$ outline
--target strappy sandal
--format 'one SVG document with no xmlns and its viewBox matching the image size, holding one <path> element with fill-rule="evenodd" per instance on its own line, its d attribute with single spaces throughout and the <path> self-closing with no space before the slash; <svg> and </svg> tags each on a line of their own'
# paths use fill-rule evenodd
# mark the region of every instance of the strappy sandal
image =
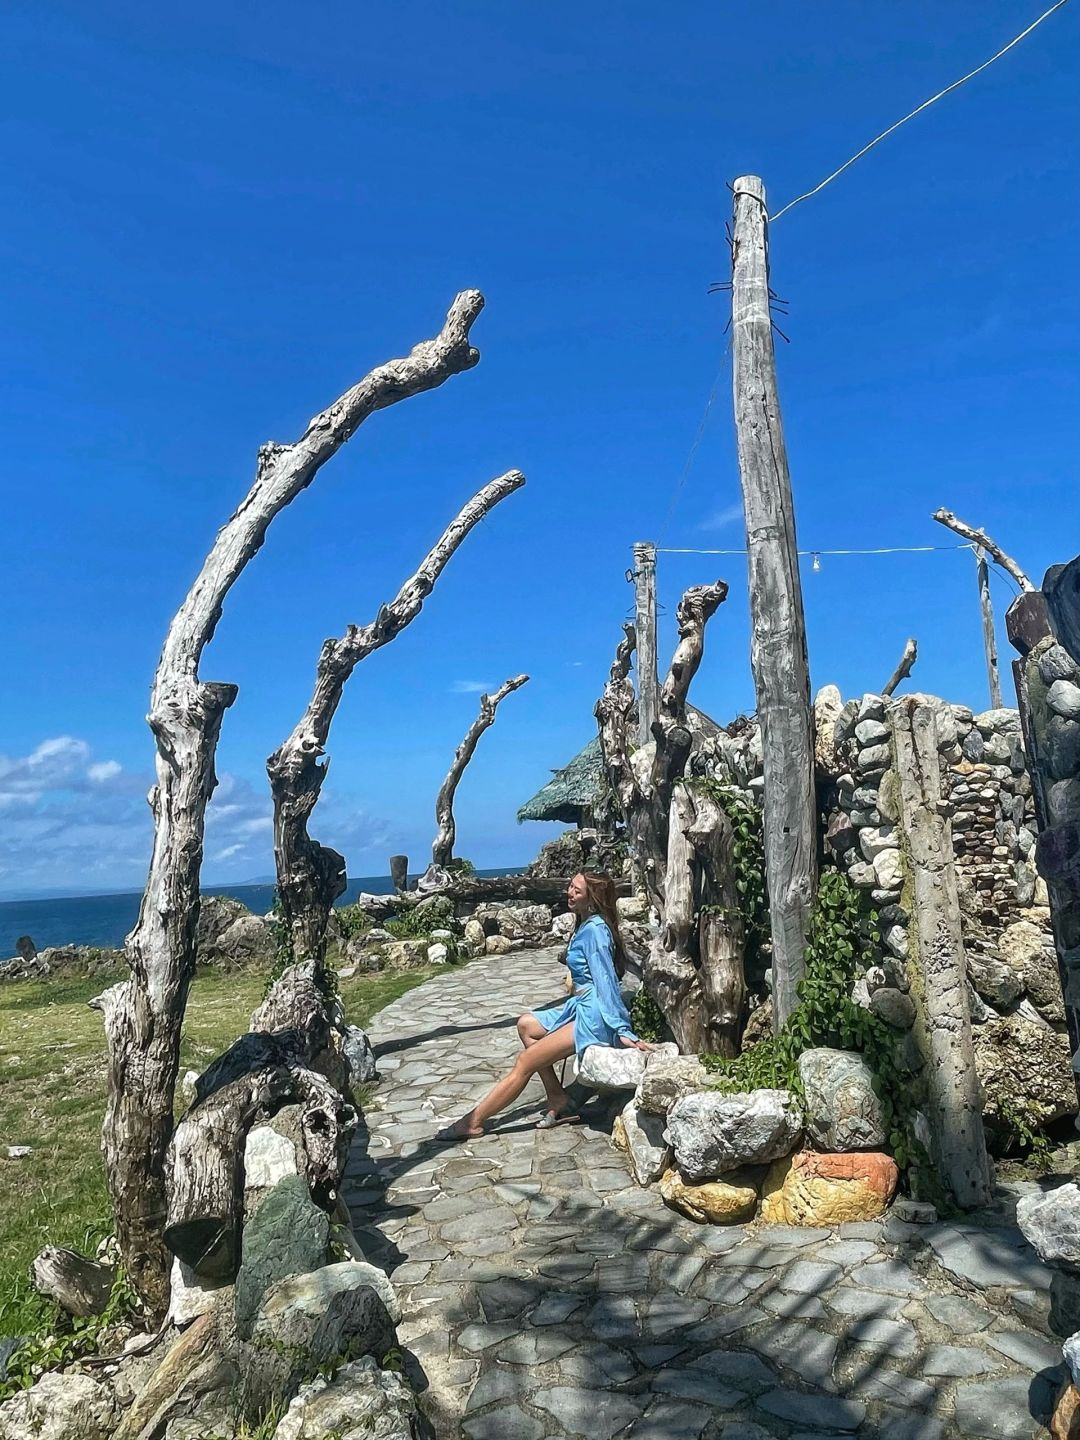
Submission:
<svg viewBox="0 0 1080 1440">
<path fill-rule="evenodd" d="M 558 1112 L 549 1109 L 537 1123 L 536 1128 L 542 1130 L 554 1128 L 562 1124 L 568 1124 L 579 1123 L 583 1118 L 578 1105 L 571 1100 L 564 1109 Z"/>
</svg>

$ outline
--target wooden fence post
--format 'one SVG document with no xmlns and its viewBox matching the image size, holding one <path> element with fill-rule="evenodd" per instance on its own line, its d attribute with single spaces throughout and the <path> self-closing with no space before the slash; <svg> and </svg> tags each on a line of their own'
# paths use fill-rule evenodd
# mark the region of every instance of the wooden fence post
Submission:
<svg viewBox="0 0 1080 1440">
<path fill-rule="evenodd" d="M 991 707 L 997 709 L 1002 707 L 1002 699 L 993 607 L 990 592 L 986 551 L 983 547 L 976 545 L 974 549 L 977 565 L 977 577 L 982 625 Z"/>
<path fill-rule="evenodd" d="M 763 748 L 764 790 L 764 841 L 773 950 L 774 1025 L 781 1026 L 796 1005 L 817 878 L 817 837 L 812 710 L 792 494 L 778 398 L 770 309 L 765 192 L 761 179 L 747 175 L 734 181 L 732 314 L 734 403 L 740 474 L 747 534 L 752 665 Z"/>
<path fill-rule="evenodd" d="M 644 745 L 653 739 L 652 727 L 658 716 L 657 627 L 656 596 L 656 546 L 651 542 L 638 542 L 634 544 L 635 626 L 637 642 L 638 714 L 638 745 Z"/>
<path fill-rule="evenodd" d="M 945 813 L 934 704 L 913 696 L 888 703 L 887 714 L 893 736 L 901 829 L 912 894 L 910 929 L 912 989 L 917 1009 L 916 1038 L 925 1061 L 930 1127 L 938 1170 L 958 1204 L 968 1210 L 990 1202 L 992 1186 L 982 1119 L 979 1080 L 976 1072 L 951 825 Z"/>
</svg>

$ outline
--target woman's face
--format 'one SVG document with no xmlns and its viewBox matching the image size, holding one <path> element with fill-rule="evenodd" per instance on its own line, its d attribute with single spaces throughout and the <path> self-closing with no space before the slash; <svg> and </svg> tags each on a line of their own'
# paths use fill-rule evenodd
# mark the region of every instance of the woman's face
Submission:
<svg viewBox="0 0 1080 1440">
<path fill-rule="evenodd" d="M 586 907 L 588 902 L 588 891 L 584 875 L 579 873 L 573 876 L 568 885 L 567 896 L 568 907 L 574 913 L 580 915 Z"/>
</svg>

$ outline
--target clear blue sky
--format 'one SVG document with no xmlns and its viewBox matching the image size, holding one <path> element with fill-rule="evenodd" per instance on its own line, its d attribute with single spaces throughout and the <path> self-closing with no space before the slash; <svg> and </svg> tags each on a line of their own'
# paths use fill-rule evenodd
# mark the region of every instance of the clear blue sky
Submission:
<svg viewBox="0 0 1080 1440">
<path fill-rule="evenodd" d="M 594 733 L 591 712 L 632 593 L 623 577 L 635 538 L 695 547 L 741 545 L 723 297 L 705 292 L 730 273 L 724 235 L 733 176 L 761 173 L 776 209 L 929 94 L 982 60 L 1039 12 L 1029 0 L 712 4 L 435 3 L 206 5 L 13 1 L 0 24 L 2 78 L 4 611 L 0 637 L 0 888 L 138 886 L 147 854 L 151 743 L 142 718 L 161 636 L 216 531 L 248 487 L 260 442 L 286 439 L 368 368 L 433 333 L 458 288 L 479 286 L 489 303 L 474 332 L 482 364 L 438 391 L 375 416 L 286 513 L 232 594 L 202 674 L 241 686 L 219 749 L 223 785 L 208 835 L 206 878 L 237 880 L 272 870 L 264 762 L 305 704 L 320 641 L 376 613 L 462 502 L 492 475 L 518 465 L 530 482 L 466 543 L 413 628 L 355 672 L 331 736 L 332 772 L 312 830 L 347 853 L 351 874 L 380 872 L 393 849 L 427 860 L 433 794 L 477 702 L 470 689 L 527 669 L 533 682 L 506 702 L 459 794 L 459 850 L 483 866 L 526 861 L 548 831 L 515 823 L 514 809 Z M 1080 7 L 1069 5 L 983 76 L 936 106 L 772 230 L 773 285 L 792 302 L 780 374 L 801 544 L 807 549 L 949 542 L 927 516 L 941 503 L 985 526 L 1035 574 L 1078 551 L 1077 260 Z M 987 700 L 970 555 L 827 558 L 804 573 L 813 679 L 855 694 L 883 683 L 909 633 L 919 638 L 918 686 L 982 708 Z M 731 582 L 693 698 L 721 720 L 751 705 L 743 559 L 661 556 L 662 656 L 680 589 L 721 574 Z M 678 488 L 717 370 L 722 370 L 704 439 Z"/>
</svg>

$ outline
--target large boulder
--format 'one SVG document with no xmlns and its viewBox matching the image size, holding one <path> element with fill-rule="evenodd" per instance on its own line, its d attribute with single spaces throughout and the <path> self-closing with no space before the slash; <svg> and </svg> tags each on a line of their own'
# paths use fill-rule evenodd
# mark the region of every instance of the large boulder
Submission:
<svg viewBox="0 0 1080 1440">
<path fill-rule="evenodd" d="M 240 901 L 225 896 L 205 896 L 201 899 L 199 918 L 196 930 L 196 950 L 198 964 L 225 967 L 233 964 L 248 963 L 256 959 L 270 959 L 274 949 L 273 935 L 269 922 L 251 913 Z"/>
<path fill-rule="evenodd" d="M 281 1280 L 263 1296 L 247 1355 L 249 1390 L 255 1406 L 294 1395 L 300 1384 L 342 1359 L 384 1354 L 394 1342 L 394 1324 L 379 1294 L 371 1284 L 365 1266 L 348 1260 Z"/>
<path fill-rule="evenodd" d="M 981 998 L 996 1009 L 1003 1010 L 1016 1001 L 1022 993 L 1024 988 L 1022 973 L 1002 961 L 969 949 L 965 956 L 968 977 L 973 987 Z"/>
<path fill-rule="evenodd" d="M 799 1070 L 805 1097 L 808 1133 L 815 1144 L 830 1151 L 870 1150 L 880 1148 L 886 1141 L 880 1101 L 873 1088 L 873 1072 L 865 1060 L 853 1053 L 824 1048 L 815 1048 L 803 1052 L 799 1060 Z"/>
<path fill-rule="evenodd" d="M 674 1104 L 668 1115 L 667 1132 L 681 1174 L 692 1182 L 711 1179 L 748 1165 L 762 1164 L 788 1154 L 796 1147 L 802 1132 L 802 1118 L 795 1097 L 787 1090 L 762 1089 L 750 1092 L 729 1094 L 710 1092 L 685 1096 Z"/>
<path fill-rule="evenodd" d="M 698 1185 L 686 1183 L 676 1169 L 671 1169 L 661 1178 L 659 1187 L 662 1198 L 669 1207 L 699 1223 L 726 1224 L 738 1224 L 752 1219 L 757 1207 L 758 1194 L 756 1186 L 744 1177 L 734 1173 L 725 1181 L 715 1181 Z"/>
<path fill-rule="evenodd" d="M 1006 1120 L 1002 1107 L 1025 1116 L 1037 1127 L 1077 1113 L 1076 1085 L 1067 1038 L 1044 1024 L 1013 1014 L 990 1019 L 973 1029 L 975 1065 L 985 1096 L 984 1116 L 992 1120 Z"/>
<path fill-rule="evenodd" d="M 614 1093 L 636 1090 L 644 1074 L 649 1053 L 633 1047 L 591 1045 L 575 1057 L 575 1078 L 581 1085 L 602 1093 Z M 677 1047 L 673 1045 L 659 1046 L 659 1053 L 677 1053 Z"/>
<path fill-rule="evenodd" d="M 662 1116 L 645 1112 L 632 1097 L 614 1123 L 612 1137 L 614 1145 L 626 1154 L 630 1170 L 639 1185 L 646 1186 L 659 1178 L 670 1165 L 671 1151 L 664 1137 L 665 1122 Z"/>
<path fill-rule="evenodd" d="M 1046 1264 L 1076 1274 L 1080 1274 L 1080 1187 L 1075 1183 L 1068 1183 L 1046 1193 L 1039 1192 L 1023 1196 L 1017 1204 L 1016 1214 L 1017 1224 L 1026 1238 Z"/>
<path fill-rule="evenodd" d="M 895 1193 L 899 1177 L 898 1169 L 891 1156 L 878 1152 L 829 1154 L 801 1151 L 787 1159 L 779 1161 L 771 1168 L 764 1182 L 761 1217 L 768 1222 L 816 1227 L 876 1219 L 885 1212 Z"/>
<path fill-rule="evenodd" d="M 666 1116 L 676 1101 L 686 1095 L 706 1091 L 710 1077 L 697 1056 L 660 1053 L 654 1053 L 648 1056 L 635 1099 L 642 1110 L 653 1114 Z"/>
<path fill-rule="evenodd" d="M 237 1333 L 244 1340 L 251 1338 L 262 1298 L 269 1288 L 285 1278 L 316 1269 L 326 1260 L 329 1240 L 329 1219 L 311 1200 L 306 1181 L 300 1175 L 285 1175 L 262 1202 L 244 1229 L 242 1260 L 235 1284 L 235 1316 Z"/>
<path fill-rule="evenodd" d="M 427 963 L 428 940 L 404 939 L 390 942 L 383 947 L 383 957 L 387 967 L 401 969 L 416 968 Z"/>
<path fill-rule="evenodd" d="M 117 1407 L 112 1392 L 103 1384 L 85 1374 L 52 1372 L 43 1376 L 30 1388 L 19 1393 L 0 1405 L 0 1440 L 104 1440 L 112 1434 L 117 1418 Z"/>
<path fill-rule="evenodd" d="M 366 1356 L 342 1366 L 330 1380 L 321 1376 L 302 1386 L 274 1431 L 274 1440 L 326 1440 L 330 1435 L 345 1440 L 414 1440 L 421 1434 L 413 1392 L 397 1373 L 380 1369 L 373 1357 Z"/>
</svg>

